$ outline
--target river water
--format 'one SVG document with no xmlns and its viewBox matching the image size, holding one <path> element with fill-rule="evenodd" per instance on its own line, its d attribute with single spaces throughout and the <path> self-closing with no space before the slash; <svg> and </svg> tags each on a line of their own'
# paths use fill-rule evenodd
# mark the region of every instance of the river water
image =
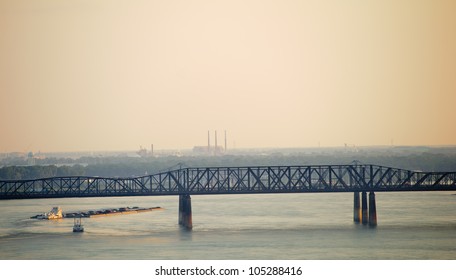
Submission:
<svg viewBox="0 0 456 280">
<path fill-rule="evenodd" d="M 202 260 L 206 259 L 221 260 L 264 259 L 326 260 L 405 259 L 420 260 L 439 259 L 456 260 L 456 196 L 454 192 L 408 192 L 404 193 L 376 193 L 378 227 L 374 228 L 353 223 L 353 193 L 308 194 L 217 195 L 192 196 L 193 230 L 189 231 L 181 228 L 177 223 L 178 196 L 146 197 L 80 198 L 20 200 L 0 201 L 0 260 L 52 260 L 56 259 L 87 260 L 138 260 L 143 259 L 176 260 Z M 129 206 L 150 207 L 160 206 L 165 209 L 150 212 L 83 219 L 85 233 L 72 233 L 73 219 L 51 220 L 36 220 L 28 217 L 48 211 L 54 206 L 61 206 L 64 212 Z"/>
</svg>

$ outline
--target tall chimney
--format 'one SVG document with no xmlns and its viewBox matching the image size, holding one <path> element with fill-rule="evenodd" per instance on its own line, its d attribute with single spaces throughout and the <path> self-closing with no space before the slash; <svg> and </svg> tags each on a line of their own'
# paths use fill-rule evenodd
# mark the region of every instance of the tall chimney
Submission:
<svg viewBox="0 0 456 280">
<path fill-rule="evenodd" d="M 208 131 L 208 142 L 207 151 L 209 154 L 210 150 L 210 131 Z"/>
<path fill-rule="evenodd" d="M 227 138 L 226 129 L 224 132 L 225 140 L 224 138 L 225 142 L 225 150 L 224 148 L 226 154 L 227 149 Z"/>
<path fill-rule="evenodd" d="M 217 154 L 217 131 L 215 131 L 215 143 L 214 154 Z"/>
</svg>

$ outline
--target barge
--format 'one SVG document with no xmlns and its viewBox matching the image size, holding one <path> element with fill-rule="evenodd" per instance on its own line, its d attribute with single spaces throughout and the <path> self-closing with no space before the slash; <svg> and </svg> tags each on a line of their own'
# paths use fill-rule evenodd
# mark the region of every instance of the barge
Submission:
<svg viewBox="0 0 456 280">
<path fill-rule="evenodd" d="M 160 206 L 156 207 L 142 208 L 136 206 L 134 207 L 128 207 L 112 208 L 97 210 L 80 211 L 74 212 L 63 213 L 60 207 L 54 207 L 50 212 L 33 216 L 29 218 L 36 219 L 52 219 L 73 218 L 78 218 L 76 217 L 84 218 L 88 218 L 105 216 L 116 215 L 132 214 L 151 211 L 156 210 L 164 210 Z M 57 212 L 57 214 L 53 213 Z"/>
</svg>

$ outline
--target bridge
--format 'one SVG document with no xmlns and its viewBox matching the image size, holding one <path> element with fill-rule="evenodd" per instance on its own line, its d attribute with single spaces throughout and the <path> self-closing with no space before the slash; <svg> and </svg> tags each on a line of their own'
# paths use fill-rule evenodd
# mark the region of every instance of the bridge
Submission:
<svg viewBox="0 0 456 280">
<path fill-rule="evenodd" d="M 8 180 L 0 181 L 0 200 L 13 199 L 59 198 L 68 197 L 102 197 L 125 196 L 152 196 L 179 195 L 179 223 L 188 228 L 192 228 L 191 200 L 190 195 L 237 194 L 282 193 L 313 193 L 354 192 L 354 222 L 377 226 L 375 199 L 375 192 L 420 191 L 456 191 L 456 172 L 421 172 L 376 165 L 352 164 L 347 165 L 282 166 L 219 167 L 182 168 L 145 176 L 121 178 L 112 178 L 89 176 L 54 177 L 29 180 Z M 369 208 L 367 202 L 367 195 L 369 191 Z M 361 192 L 361 203 L 359 196 Z"/>
</svg>

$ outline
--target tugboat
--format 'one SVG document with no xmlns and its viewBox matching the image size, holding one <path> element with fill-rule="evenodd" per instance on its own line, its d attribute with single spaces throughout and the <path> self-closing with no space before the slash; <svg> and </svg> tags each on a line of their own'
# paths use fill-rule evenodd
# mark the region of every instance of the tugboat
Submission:
<svg viewBox="0 0 456 280">
<path fill-rule="evenodd" d="M 60 207 L 53 207 L 51 211 L 47 213 L 44 214 L 44 219 L 59 219 L 63 218 L 63 216 L 62 211 Z"/>
<path fill-rule="evenodd" d="M 81 222 L 81 216 L 77 217 L 75 217 L 74 220 L 73 232 L 84 232 L 84 228 Z"/>
<path fill-rule="evenodd" d="M 50 211 L 46 213 L 40 214 L 31 217 L 29 218 L 38 219 L 45 219 L 49 220 L 60 219 L 64 218 L 64 216 L 61 208 L 57 206 L 58 207 L 53 207 Z"/>
</svg>

